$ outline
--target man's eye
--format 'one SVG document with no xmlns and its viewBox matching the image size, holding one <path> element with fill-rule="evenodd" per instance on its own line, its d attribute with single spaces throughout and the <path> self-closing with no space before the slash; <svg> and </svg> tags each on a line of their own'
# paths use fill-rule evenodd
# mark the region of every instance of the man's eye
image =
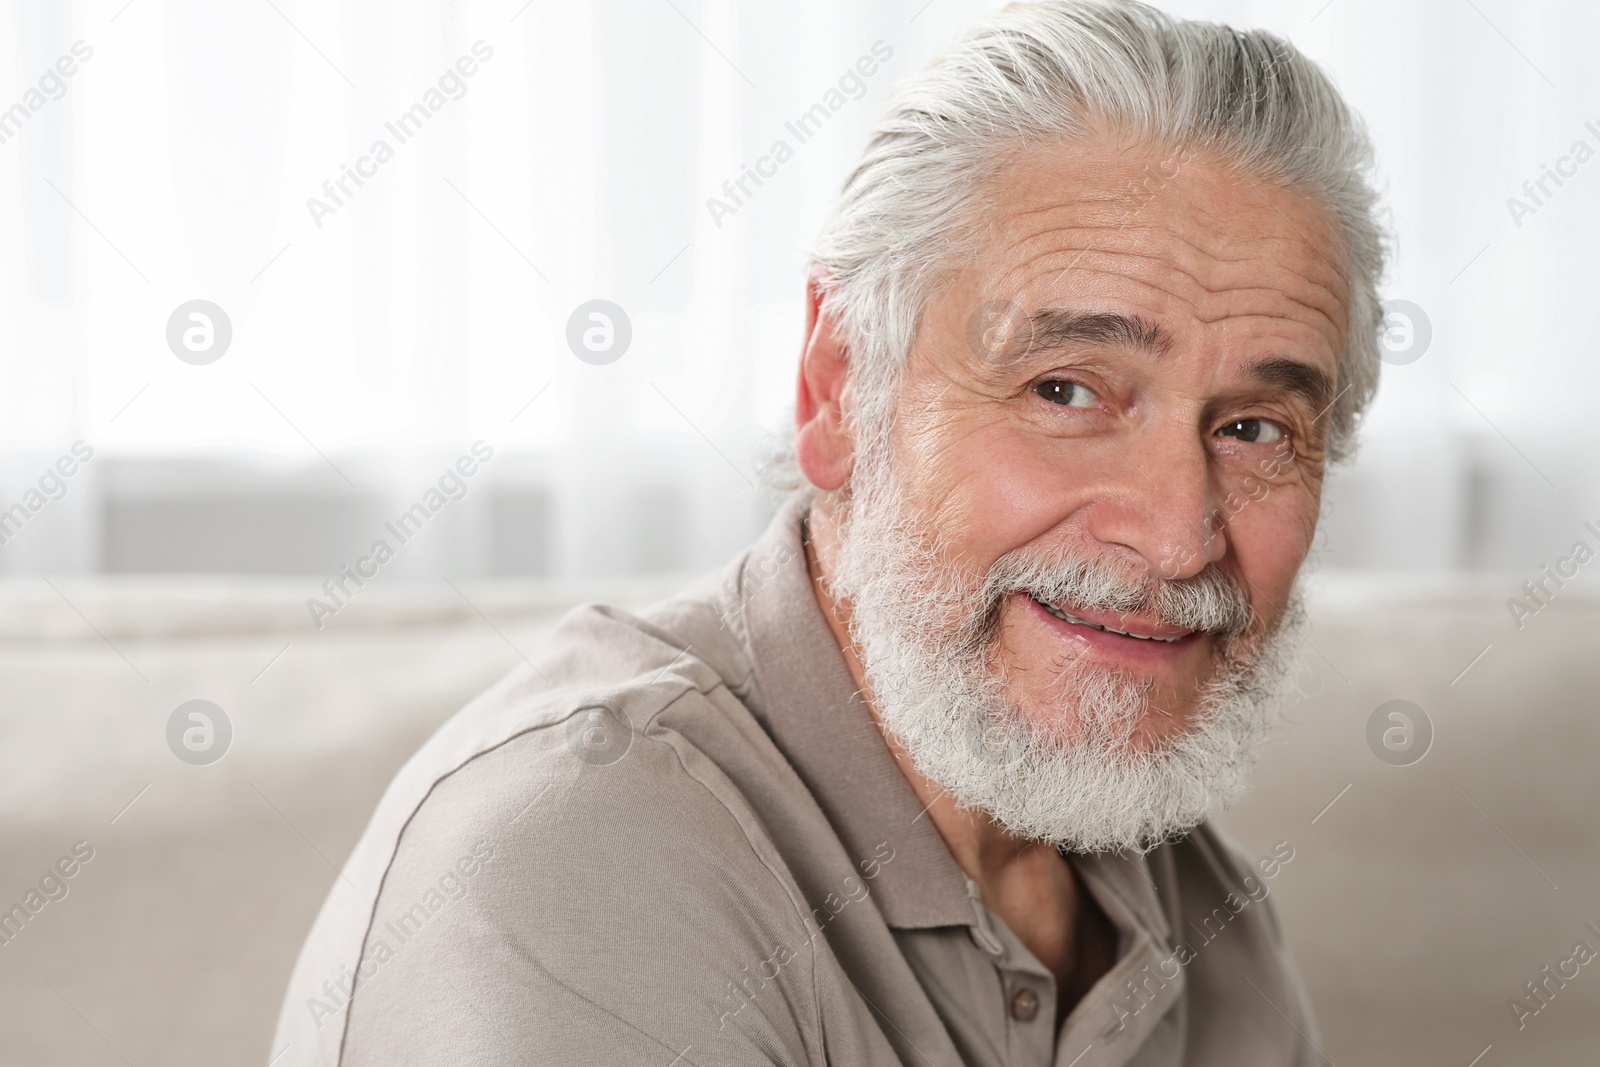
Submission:
<svg viewBox="0 0 1600 1067">
<path fill-rule="evenodd" d="M 1064 406 L 1083 408 L 1094 406 L 1095 396 L 1088 388 L 1075 383 L 1058 380 L 1050 380 L 1041 383 L 1034 388 L 1036 394 L 1053 403 Z"/>
<path fill-rule="evenodd" d="M 1231 436 L 1248 443 L 1274 443 L 1281 440 L 1286 436 L 1284 430 L 1275 423 L 1268 420 L 1251 418 L 1239 420 L 1226 424 L 1217 431 L 1218 435 Z"/>
</svg>

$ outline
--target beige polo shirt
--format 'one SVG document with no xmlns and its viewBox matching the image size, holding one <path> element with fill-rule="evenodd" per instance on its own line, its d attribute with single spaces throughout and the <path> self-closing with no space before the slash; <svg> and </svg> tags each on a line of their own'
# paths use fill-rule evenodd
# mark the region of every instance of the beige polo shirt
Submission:
<svg viewBox="0 0 1600 1067">
<path fill-rule="evenodd" d="M 1054 978 L 980 898 L 923 812 L 858 694 L 811 589 L 801 540 L 807 497 L 796 495 L 751 550 L 701 587 L 636 615 L 595 604 L 571 612 L 544 653 L 455 715 L 400 771 L 331 892 L 296 965 L 273 1047 L 279 1065 L 768 1065 L 1266 1066 L 1320 1063 L 1313 1020 L 1271 911 L 1271 880 L 1294 855 L 1287 843 L 1251 861 L 1204 828 L 1150 853 L 1069 858 L 1121 937 L 1117 962 L 1065 1020 L 1053 1020 Z"/>
</svg>

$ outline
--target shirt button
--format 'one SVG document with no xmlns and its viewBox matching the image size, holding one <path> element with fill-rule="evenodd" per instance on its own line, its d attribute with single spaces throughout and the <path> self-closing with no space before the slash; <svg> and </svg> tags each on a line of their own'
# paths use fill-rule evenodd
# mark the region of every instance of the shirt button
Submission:
<svg viewBox="0 0 1600 1067">
<path fill-rule="evenodd" d="M 1033 1020 L 1038 1013 L 1040 1005 L 1039 997 L 1032 989 L 1022 988 L 1015 993 L 1010 1002 L 1010 1012 L 1013 1018 L 1019 1021 L 1026 1022 Z"/>
</svg>

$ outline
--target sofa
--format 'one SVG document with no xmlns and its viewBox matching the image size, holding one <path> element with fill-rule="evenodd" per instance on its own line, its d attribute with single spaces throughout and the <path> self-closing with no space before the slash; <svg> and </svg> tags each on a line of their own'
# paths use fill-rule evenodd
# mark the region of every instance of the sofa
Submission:
<svg viewBox="0 0 1600 1067">
<path fill-rule="evenodd" d="M 0 1063 L 42 1066 L 266 1064 L 286 977 L 321 901 L 395 769 L 448 715 L 538 647 L 565 609 L 590 599 L 637 607 L 672 591 L 678 576 L 567 586 L 536 582 L 370 582 L 318 630 L 306 606 L 316 578 L 16 578 L 0 588 L 0 910 L 22 905 L 28 918 L 0 928 Z M 1519 592 L 1524 575 L 1326 573 L 1311 580 L 1308 640 L 1254 791 L 1218 820 L 1249 854 L 1292 850 L 1271 891 L 1317 1007 L 1327 1062 L 1353 1065 L 1590 1065 L 1600 1062 L 1600 963 L 1578 964 L 1577 942 L 1600 948 L 1600 597 L 1572 581 L 1535 616 L 1514 619 L 1505 601 Z"/>
</svg>

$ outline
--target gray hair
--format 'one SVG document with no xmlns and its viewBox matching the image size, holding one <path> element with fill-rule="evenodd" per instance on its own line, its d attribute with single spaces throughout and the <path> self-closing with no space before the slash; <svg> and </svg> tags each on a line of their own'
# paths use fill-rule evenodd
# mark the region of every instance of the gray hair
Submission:
<svg viewBox="0 0 1600 1067">
<path fill-rule="evenodd" d="M 923 311 L 931 295 L 981 230 L 981 197 L 998 159 L 1030 148 L 1067 144 L 1105 123 L 1157 143 L 1206 149 L 1266 182 L 1307 191 L 1327 206 L 1342 231 L 1350 295 L 1347 340 L 1338 368 L 1338 395 L 1328 414 L 1331 459 L 1345 458 L 1360 415 L 1377 389 L 1382 315 L 1377 290 L 1385 259 L 1385 234 L 1376 217 L 1372 151 L 1361 123 L 1320 68 L 1275 34 L 1175 18 L 1134 0 L 1041 0 L 1010 5 L 979 22 L 955 47 L 898 89 L 821 235 L 813 259 L 823 269 L 823 298 L 851 353 L 853 408 L 849 414 L 860 449 L 886 452 L 894 396 Z"/>
</svg>

